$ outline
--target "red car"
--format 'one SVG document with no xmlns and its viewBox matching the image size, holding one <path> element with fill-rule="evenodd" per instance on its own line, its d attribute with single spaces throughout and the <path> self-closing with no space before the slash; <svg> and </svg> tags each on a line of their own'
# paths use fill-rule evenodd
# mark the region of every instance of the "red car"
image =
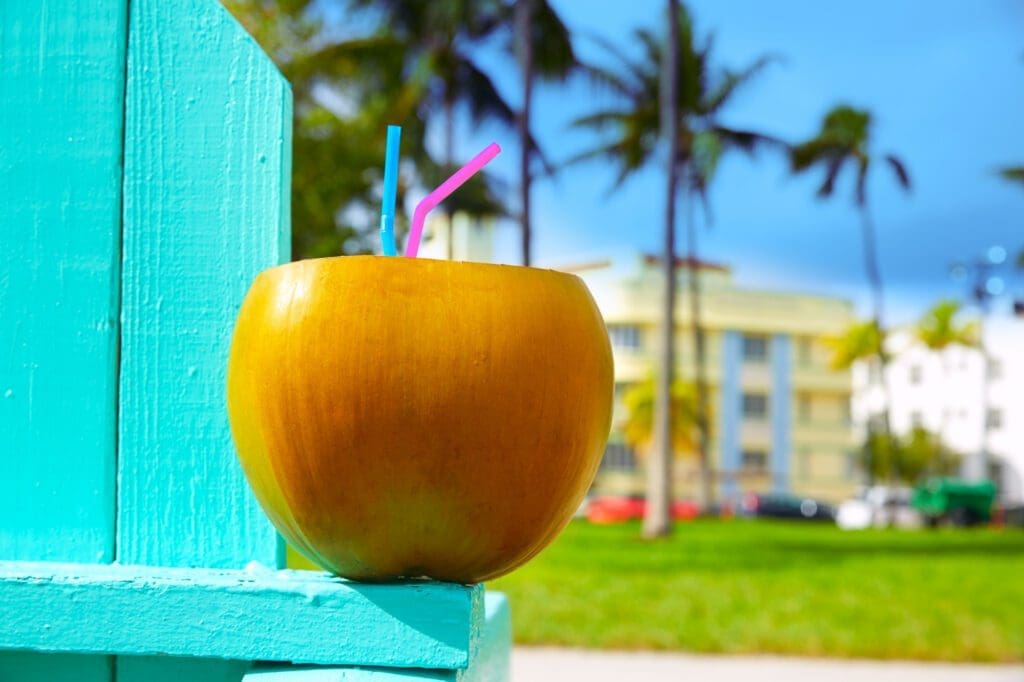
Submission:
<svg viewBox="0 0 1024 682">
<path fill-rule="evenodd" d="M 590 522 L 600 524 L 619 523 L 632 520 L 642 519 L 646 510 L 646 503 L 645 498 L 638 496 L 601 496 L 593 499 L 587 507 L 586 516 Z M 691 501 L 676 501 L 671 504 L 671 515 L 674 520 L 691 520 L 699 514 L 699 508 L 697 504 Z"/>
</svg>

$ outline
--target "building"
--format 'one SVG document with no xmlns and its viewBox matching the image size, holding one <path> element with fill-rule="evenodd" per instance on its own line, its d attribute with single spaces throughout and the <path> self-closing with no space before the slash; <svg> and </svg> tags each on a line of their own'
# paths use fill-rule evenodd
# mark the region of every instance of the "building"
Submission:
<svg viewBox="0 0 1024 682">
<path fill-rule="evenodd" d="M 755 289 L 737 285 L 726 266 L 698 263 L 712 419 L 711 457 L 720 494 L 732 499 L 747 491 L 792 491 L 837 501 L 853 493 L 859 478 L 853 453 L 856 446 L 850 422 L 851 374 L 830 370 L 824 336 L 838 333 L 854 319 L 850 302 L 826 296 Z M 611 438 L 596 486 L 606 492 L 637 493 L 644 491 L 640 462 L 617 428 L 625 417 L 621 399 L 628 386 L 654 375 L 663 281 L 657 257 L 637 255 L 624 258 L 596 259 L 557 269 L 578 274 L 589 286 L 605 318 L 615 354 L 616 405 Z M 683 379 L 693 379 L 694 355 L 690 332 L 690 304 L 685 286 L 692 264 L 681 260 L 677 320 L 677 371 Z M 675 489 L 678 496 L 696 497 L 699 471 L 695 458 L 684 456 L 676 462 Z"/>
<path fill-rule="evenodd" d="M 706 342 L 707 376 L 711 400 L 712 432 L 711 457 L 719 493 L 734 500 L 747 491 L 793 491 L 839 502 L 853 493 L 861 479 L 854 454 L 857 444 L 851 424 L 851 373 L 828 369 L 830 353 L 822 338 L 837 333 L 853 321 L 853 306 L 845 300 L 810 294 L 763 290 L 736 285 L 727 267 L 701 262 L 698 267 Z M 555 268 L 581 276 L 591 290 L 608 326 L 615 359 L 615 408 L 612 431 L 596 486 L 602 492 L 643 493 L 642 458 L 625 443 L 618 427 L 626 417 L 621 398 L 630 386 L 651 377 L 655 370 L 663 281 L 656 257 L 636 253 L 628 256 L 600 257 Z M 454 260 L 491 261 L 494 224 L 455 215 L 451 251 Z M 691 268 L 681 259 L 677 310 L 677 375 L 692 380 L 694 366 L 686 279 Z M 449 254 L 447 221 L 437 216 L 427 222 L 419 256 L 445 259 Z M 684 453 L 675 463 L 676 496 L 696 498 L 699 470 L 695 458 Z"/>
<path fill-rule="evenodd" d="M 980 350 L 953 346 L 941 353 L 933 352 L 915 341 L 911 330 L 905 329 L 891 333 L 888 349 L 893 358 L 887 367 L 885 379 L 889 398 L 890 423 L 895 433 L 905 434 L 916 426 L 921 426 L 938 435 L 953 450 L 965 456 L 963 474 L 973 478 L 988 474 L 999 483 L 1001 499 L 1012 504 L 1024 504 L 1024 345 L 1024 321 L 1004 319 L 986 324 L 984 343 L 989 353 L 988 367 Z M 885 403 L 877 368 L 862 364 L 854 368 L 853 418 L 858 431 L 865 431 L 869 417 L 882 411 Z M 988 472 L 977 455 L 987 451 Z"/>
</svg>

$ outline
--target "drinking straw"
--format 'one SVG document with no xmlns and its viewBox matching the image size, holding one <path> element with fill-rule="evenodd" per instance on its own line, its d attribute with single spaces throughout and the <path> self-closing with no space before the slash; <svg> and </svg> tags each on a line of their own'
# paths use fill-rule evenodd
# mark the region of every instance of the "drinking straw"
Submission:
<svg viewBox="0 0 1024 682">
<path fill-rule="evenodd" d="M 424 222 L 427 214 L 499 154 L 501 150 L 499 144 L 492 143 L 430 193 L 417 205 L 414 211 L 405 253 L 405 257 L 416 257 L 418 250 Z"/>
<path fill-rule="evenodd" d="M 386 146 L 380 228 L 383 254 L 387 256 L 397 255 L 394 231 L 394 223 L 397 189 L 401 130 L 400 126 L 389 125 L 387 129 Z"/>
</svg>

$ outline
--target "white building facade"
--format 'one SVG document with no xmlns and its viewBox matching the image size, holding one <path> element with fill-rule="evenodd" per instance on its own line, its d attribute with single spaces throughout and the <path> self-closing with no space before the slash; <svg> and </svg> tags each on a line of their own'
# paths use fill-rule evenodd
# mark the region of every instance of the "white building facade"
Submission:
<svg viewBox="0 0 1024 682">
<path fill-rule="evenodd" d="M 949 448 L 964 455 L 963 475 L 972 478 L 991 476 L 999 483 L 1001 500 L 1013 504 L 1024 503 L 1024 321 L 1003 318 L 988 321 L 983 338 L 989 354 L 988 368 L 981 350 L 953 346 L 941 353 L 931 351 L 915 341 L 910 331 L 902 330 L 891 334 L 888 349 L 894 356 L 885 373 L 890 398 L 889 417 L 894 432 L 904 435 L 917 425 L 939 435 Z M 865 362 L 853 368 L 852 418 L 860 433 L 865 433 L 869 416 L 881 412 L 884 399 L 880 384 Z M 983 471 L 981 452 L 987 452 L 989 472 Z"/>
</svg>

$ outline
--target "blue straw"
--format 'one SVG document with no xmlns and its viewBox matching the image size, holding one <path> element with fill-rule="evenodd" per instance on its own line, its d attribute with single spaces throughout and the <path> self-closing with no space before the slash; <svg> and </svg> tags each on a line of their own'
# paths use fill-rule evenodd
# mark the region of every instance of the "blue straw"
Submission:
<svg viewBox="0 0 1024 682">
<path fill-rule="evenodd" d="M 394 222 L 396 203 L 401 130 L 400 126 L 388 125 L 387 130 L 382 203 L 380 229 L 383 253 L 387 256 L 397 255 L 394 231 Z"/>
</svg>

